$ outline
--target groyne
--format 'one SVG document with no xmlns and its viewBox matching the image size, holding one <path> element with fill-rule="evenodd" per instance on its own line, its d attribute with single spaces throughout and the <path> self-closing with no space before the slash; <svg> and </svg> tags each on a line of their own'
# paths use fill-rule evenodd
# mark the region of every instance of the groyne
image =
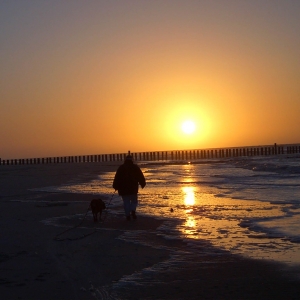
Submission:
<svg viewBox="0 0 300 300">
<path fill-rule="evenodd" d="M 256 156 L 270 156 L 279 155 L 300 153 L 300 144 L 291 144 L 277 145 L 276 143 L 272 145 L 256 146 L 239 147 L 217 148 L 182 150 L 161 151 L 141 152 L 132 152 L 131 154 L 135 161 L 158 161 L 171 160 L 178 161 L 185 160 L 190 161 L 194 160 L 222 158 Z M 16 165 L 39 164 L 71 163 L 113 162 L 118 161 L 123 161 L 128 153 L 124 153 L 104 154 L 69 156 L 48 157 L 32 158 L 10 159 L 5 160 L 0 158 L 0 165 Z"/>
</svg>

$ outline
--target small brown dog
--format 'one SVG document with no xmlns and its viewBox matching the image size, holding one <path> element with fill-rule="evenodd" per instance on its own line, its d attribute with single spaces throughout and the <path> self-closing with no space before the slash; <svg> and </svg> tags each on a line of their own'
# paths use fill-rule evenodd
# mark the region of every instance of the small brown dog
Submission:
<svg viewBox="0 0 300 300">
<path fill-rule="evenodd" d="M 95 199 L 91 200 L 90 206 L 93 214 L 94 222 L 98 222 L 97 215 L 99 212 L 100 214 L 99 220 L 101 220 L 102 210 L 107 208 L 106 207 L 106 206 L 102 199 L 98 198 L 100 199 Z"/>
</svg>

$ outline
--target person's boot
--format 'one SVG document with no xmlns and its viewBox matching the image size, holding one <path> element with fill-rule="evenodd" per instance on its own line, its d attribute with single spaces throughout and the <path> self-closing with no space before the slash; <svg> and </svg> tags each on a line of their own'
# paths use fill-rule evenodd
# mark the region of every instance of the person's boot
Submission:
<svg viewBox="0 0 300 300">
<path fill-rule="evenodd" d="M 137 217 L 135 212 L 134 209 L 131 213 L 133 219 L 137 219 Z"/>
</svg>

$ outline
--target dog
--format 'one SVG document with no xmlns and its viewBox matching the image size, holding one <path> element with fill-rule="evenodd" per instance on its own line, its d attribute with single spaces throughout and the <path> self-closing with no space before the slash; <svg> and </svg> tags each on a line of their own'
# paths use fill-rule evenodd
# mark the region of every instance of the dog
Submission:
<svg viewBox="0 0 300 300">
<path fill-rule="evenodd" d="M 91 200 L 90 206 L 92 211 L 94 222 L 96 222 L 98 221 L 97 216 L 99 212 L 100 214 L 99 220 L 101 220 L 102 210 L 107 208 L 106 207 L 106 206 L 102 199 L 98 198 L 100 199 L 95 199 Z"/>
</svg>

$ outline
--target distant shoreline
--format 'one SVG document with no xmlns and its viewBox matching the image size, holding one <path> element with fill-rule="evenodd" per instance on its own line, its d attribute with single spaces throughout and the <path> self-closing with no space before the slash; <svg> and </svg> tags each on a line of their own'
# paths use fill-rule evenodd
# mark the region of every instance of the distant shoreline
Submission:
<svg viewBox="0 0 300 300">
<path fill-rule="evenodd" d="M 300 153 L 300 143 L 292 144 L 275 144 L 271 145 L 259 145 L 249 146 L 231 147 L 211 148 L 197 149 L 175 150 L 156 151 L 136 152 L 131 153 L 136 161 L 147 161 L 170 160 L 190 159 L 189 160 L 208 158 L 221 158 L 245 156 L 275 155 Z M 112 162 L 120 162 L 124 160 L 127 153 L 113 153 L 111 154 L 81 155 L 63 156 L 40 157 L 34 158 L 20 158 L 16 159 L 14 158 L 6 159 L 0 158 L 0 165 L 48 164 L 57 163 L 70 163 L 93 162 L 101 162 L 105 163 Z"/>
</svg>

